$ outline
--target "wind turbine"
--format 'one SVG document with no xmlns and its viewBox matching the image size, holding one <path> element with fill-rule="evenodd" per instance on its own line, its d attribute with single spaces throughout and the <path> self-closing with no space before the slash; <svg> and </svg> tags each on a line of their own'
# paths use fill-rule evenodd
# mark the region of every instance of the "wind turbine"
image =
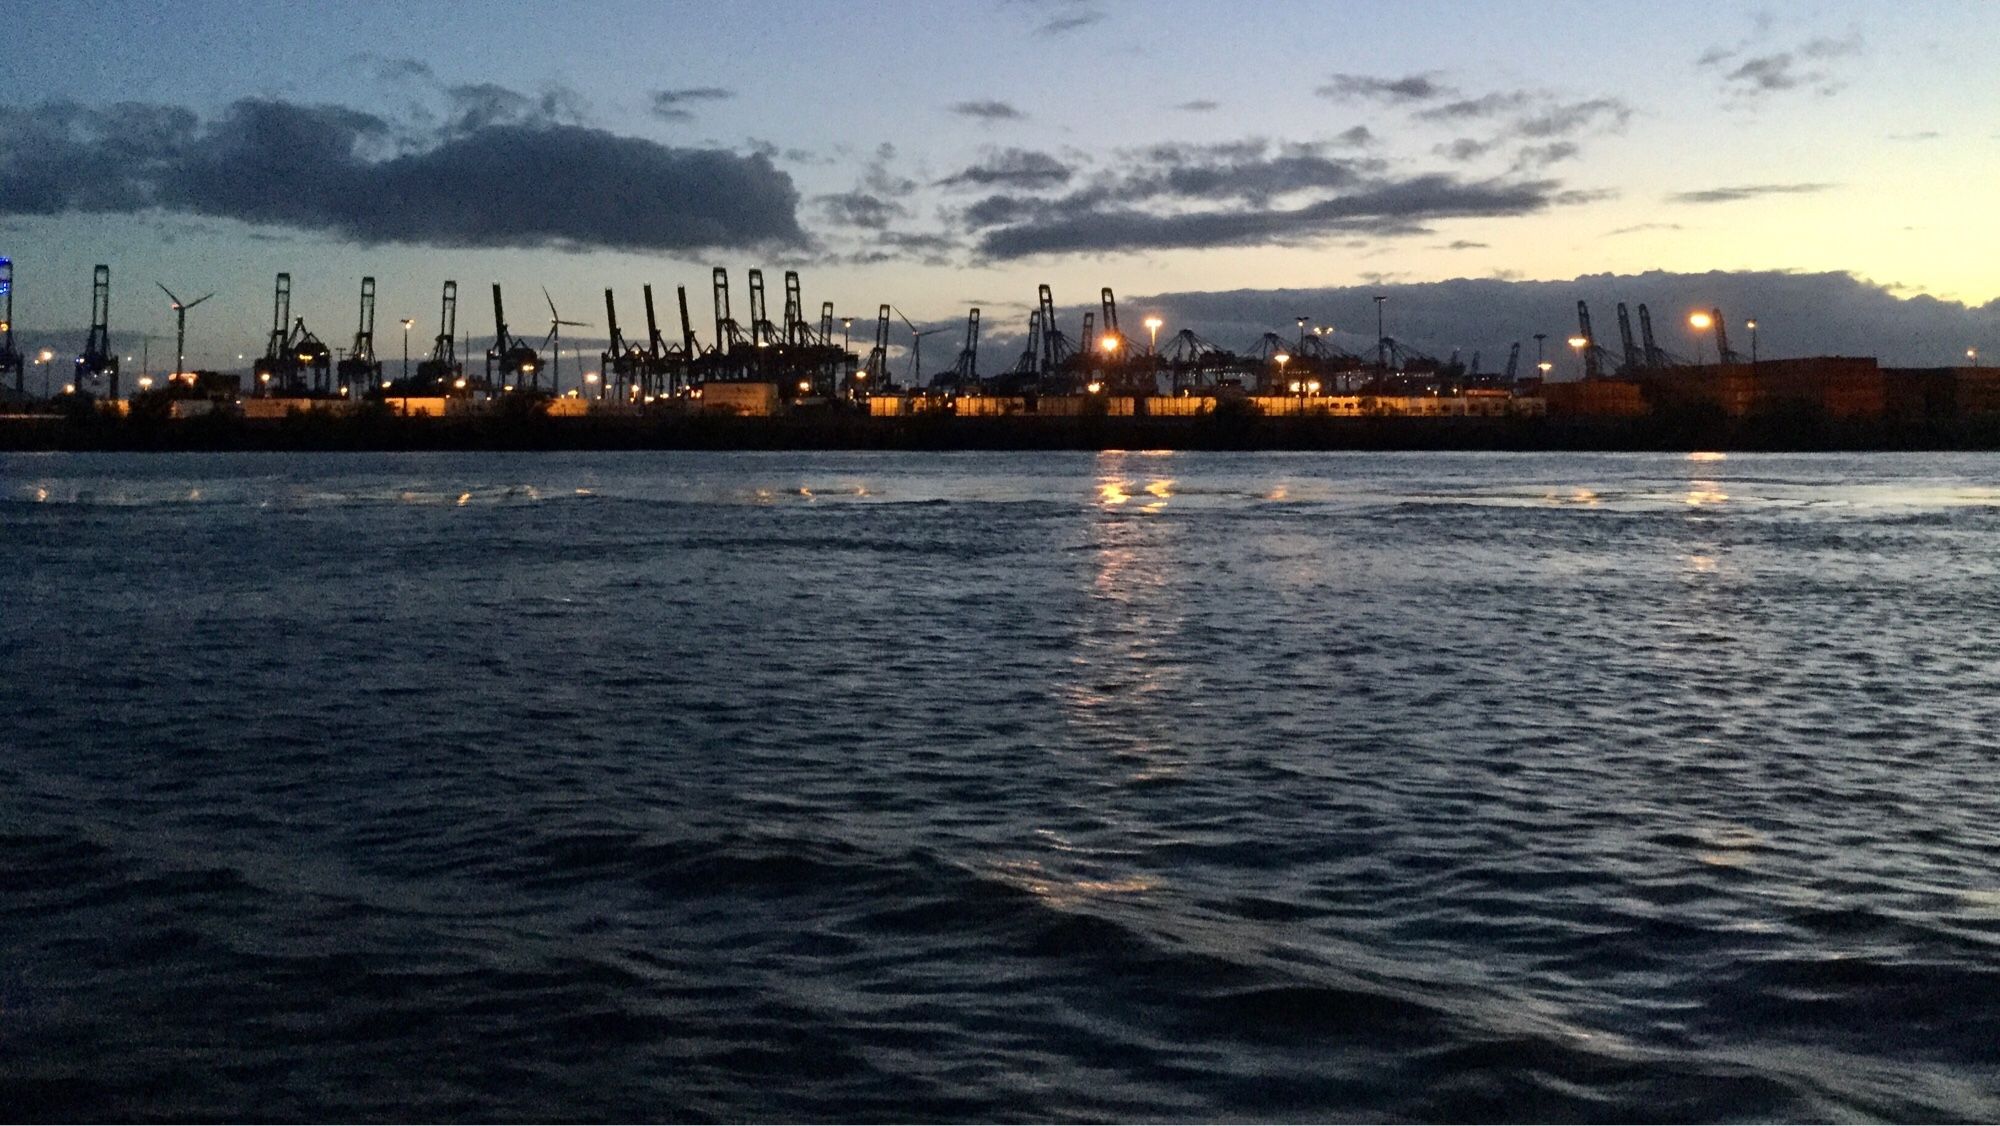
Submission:
<svg viewBox="0 0 2000 1126">
<path fill-rule="evenodd" d="M 910 382 L 909 386 L 913 389 L 921 389 L 921 341 L 923 337 L 945 330 L 940 328 L 919 331 L 897 307 L 896 312 L 913 334 L 913 344 Z"/>
<path fill-rule="evenodd" d="M 561 319 L 545 286 L 541 288 L 551 312 L 551 329 L 547 339 L 552 345 L 554 356 L 554 366 L 552 370 L 552 393 L 560 395 L 560 341 L 559 330 L 561 326 L 582 327 L 591 327 L 586 323 Z"/>
<path fill-rule="evenodd" d="M 187 310 L 214 296 L 213 291 L 191 302 L 184 303 L 161 283 L 156 281 L 156 285 L 168 296 L 176 313 L 177 329 L 176 363 L 173 375 L 179 377 L 185 366 L 185 327 Z"/>
</svg>

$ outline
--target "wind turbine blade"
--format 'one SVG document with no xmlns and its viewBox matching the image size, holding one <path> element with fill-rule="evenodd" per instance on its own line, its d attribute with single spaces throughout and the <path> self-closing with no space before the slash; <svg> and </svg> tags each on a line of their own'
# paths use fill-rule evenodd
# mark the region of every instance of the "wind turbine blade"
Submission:
<svg viewBox="0 0 2000 1126">
<path fill-rule="evenodd" d="M 892 306 L 898 317 L 901 318 L 906 325 L 914 334 L 918 331 L 914 325 L 905 315 L 901 313 L 900 308 Z"/>
<path fill-rule="evenodd" d="M 543 286 L 541 288 L 551 312 L 552 320 L 557 320 L 559 323 L 559 314 L 556 310 L 548 290 Z"/>
<path fill-rule="evenodd" d="M 196 300 L 181 307 L 184 308 L 191 308 L 207 300 L 215 295 L 213 291 Z"/>
<path fill-rule="evenodd" d="M 162 283 L 156 281 L 156 283 L 178 308 L 182 305 L 179 299 Z"/>
</svg>

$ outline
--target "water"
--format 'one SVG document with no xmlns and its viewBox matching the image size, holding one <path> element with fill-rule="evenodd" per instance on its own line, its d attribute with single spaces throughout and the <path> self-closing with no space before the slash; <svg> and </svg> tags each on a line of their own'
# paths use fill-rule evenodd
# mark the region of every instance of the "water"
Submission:
<svg viewBox="0 0 2000 1126">
<path fill-rule="evenodd" d="M 0 1108 L 6 1118 L 2000 1119 L 2000 804 L 1993 767 L 2000 716 L 2000 463 L 1987 456 L 1169 455 L 971 455 L 8 456 L 0 460 L 0 637 L 7 655 L 0 765 Z"/>
</svg>

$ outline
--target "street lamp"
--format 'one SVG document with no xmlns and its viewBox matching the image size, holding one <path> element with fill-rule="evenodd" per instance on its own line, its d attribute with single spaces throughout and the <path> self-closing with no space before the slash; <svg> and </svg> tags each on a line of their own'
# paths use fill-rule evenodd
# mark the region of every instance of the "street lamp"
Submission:
<svg viewBox="0 0 2000 1126">
<path fill-rule="evenodd" d="M 1150 343 L 1149 352 L 1157 354 L 1157 334 L 1164 322 L 1159 316 L 1148 316 L 1143 323 L 1150 333 Z"/>
<path fill-rule="evenodd" d="M 1577 356 L 1579 364 L 1579 373 L 1583 374 L 1583 351 L 1590 344 L 1589 340 L 1581 335 L 1569 337 L 1567 341 Z"/>
<path fill-rule="evenodd" d="M 1304 352 L 1307 326 L 1310 322 L 1310 317 L 1301 315 L 1294 318 L 1299 330 L 1297 348 L 1300 352 Z"/>
<path fill-rule="evenodd" d="M 850 317 L 842 317 L 843 341 L 843 351 L 849 351 L 851 348 L 851 327 L 854 320 Z"/>
<path fill-rule="evenodd" d="M 1979 367 L 1979 353 L 1977 347 L 1966 349 L 1966 357 L 1974 368 Z"/>
<path fill-rule="evenodd" d="M 1287 352 L 1277 352 L 1272 358 L 1278 369 L 1278 379 L 1282 383 L 1284 379 L 1285 369 L 1291 357 Z M 1288 388 L 1294 393 L 1298 393 L 1300 389 L 1295 381 Z"/>
<path fill-rule="evenodd" d="M 406 384 L 409 378 L 409 334 L 415 322 L 410 318 L 405 318 L 400 321 L 403 329 L 403 378 Z"/>
<path fill-rule="evenodd" d="M 601 398 L 600 377 L 599 372 L 592 371 L 584 373 L 584 383 L 590 387 L 589 398 Z"/>
<path fill-rule="evenodd" d="M 1757 335 L 1758 323 L 1754 318 L 1746 321 L 1746 326 L 1750 334 L 1752 349 L 1752 361 L 1754 367 L 1758 361 L 1758 339 Z"/>
<path fill-rule="evenodd" d="M 150 390 L 153 384 L 153 380 L 150 376 L 142 375 L 137 381 L 138 386 L 142 392 Z"/>
<path fill-rule="evenodd" d="M 1714 319 L 1707 313 L 1698 311 L 1689 315 L 1688 324 L 1699 334 L 1706 333 L 1714 326 Z M 1702 337 L 1698 335 L 1697 340 L 1697 362 L 1700 363 L 1702 358 Z M 1718 362 L 1722 361 L 1718 344 Z"/>
</svg>

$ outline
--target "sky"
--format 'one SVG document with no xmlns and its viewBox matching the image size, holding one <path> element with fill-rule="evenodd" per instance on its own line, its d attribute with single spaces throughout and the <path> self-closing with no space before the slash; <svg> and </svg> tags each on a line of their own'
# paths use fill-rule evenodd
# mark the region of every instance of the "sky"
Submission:
<svg viewBox="0 0 2000 1126">
<path fill-rule="evenodd" d="M 1769 354 L 1866 354 L 1905 364 L 1948 364 L 1974 346 L 2000 357 L 2000 73 L 1983 61 L 2000 32 L 2000 6 L 1984 0 L 1904 6 L 1832 0 L 1745 7 L 1623 2 L 1208 3 L 1189 0 L 970 0 L 948 3 L 348 3 L 279 9 L 230 1 L 36 3 L 8 13 L 7 75 L 0 82 L 0 253 L 15 260 L 16 331 L 25 347 L 74 350 L 88 321 L 92 264 L 112 266 L 114 343 L 169 360 L 174 316 L 155 283 L 212 301 L 189 313 L 190 365 L 231 369 L 263 348 L 276 272 L 293 275 L 293 312 L 335 347 L 353 335 L 360 277 L 379 279 L 377 352 L 394 364 L 405 316 L 419 355 L 437 330 L 440 283 L 459 281 L 461 332 L 491 337 L 490 283 L 502 283 L 517 334 L 547 332 L 546 286 L 581 348 L 602 342 L 605 287 L 615 289 L 626 334 L 643 324 L 638 287 L 652 283 L 671 339 L 674 286 L 687 285 L 699 336 L 710 337 L 709 268 L 727 267 L 741 317 L 747 268 L 764 268 L 776 316 L 783 270 L 799 270 L 809 314 L 824 300 L 863 323 L 885 302 L 920 325 L 957 326 L 979 304 L 991 369 L 1022 330 L 1038 284 L 1052 285 L 1068 332 L 1104 285 L 1117 291 L 1128 332 L 1149 312 L 1234 348 L 1307 315 L 1356 352 L 1373 349 L 1374 293 L 1389 295 L 1387 332 L 1427 350 L 1500 351 L 1539 332 L 1566 337 L 1585 298 L 1607 338 L 1615 301 L 1650 301 L 1671 350 L 1694 355 L 1686 311 L 1722 304 L 1731 324 L 1756 316 Z"/>
</svg>

